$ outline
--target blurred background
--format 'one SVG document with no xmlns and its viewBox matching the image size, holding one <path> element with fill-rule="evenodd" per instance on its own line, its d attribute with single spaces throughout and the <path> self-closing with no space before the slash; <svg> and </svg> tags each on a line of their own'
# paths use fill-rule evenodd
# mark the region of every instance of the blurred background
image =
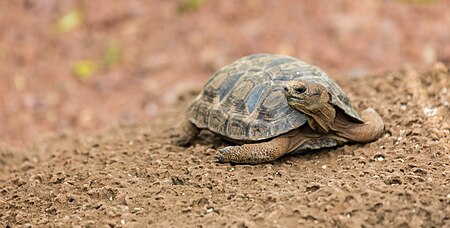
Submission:
<svg viewBox="0 0 450 228">
<path fill-rule="evenodd" d="M 407 66 L 423 70 L 437 60 L 447 64 L 450 60 L 450 0 L 369 0 L 365 1 L 345 0 L 221 0 L 28 0 L 1 0 L 0 5 L 0 142 L 21 146 L 48 132 L 59 132 L 67 130 L 86 132 L 120 123 L 151 121 L 166 109 L 175 106 L 179 95 L 194 89 L 199 89 L 214 71 L 238 58 L 251 53 L 266 52 L 291 55 L 305 61 L 319 66 L 337 80 L 355 77 L 372 77 Z"/>
</svg>

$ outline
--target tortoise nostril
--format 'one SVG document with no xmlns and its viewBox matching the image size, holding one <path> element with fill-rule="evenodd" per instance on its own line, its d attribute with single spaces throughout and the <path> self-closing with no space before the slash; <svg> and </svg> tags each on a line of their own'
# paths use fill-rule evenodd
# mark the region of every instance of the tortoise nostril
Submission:
<svg viewBox="0 0 450 228">
<path fill-rule="evenodd" d="M 289 87 L 288 89 L 285 85 L 283 88 L 285 92 L 289 92 Z"/>
</svg>

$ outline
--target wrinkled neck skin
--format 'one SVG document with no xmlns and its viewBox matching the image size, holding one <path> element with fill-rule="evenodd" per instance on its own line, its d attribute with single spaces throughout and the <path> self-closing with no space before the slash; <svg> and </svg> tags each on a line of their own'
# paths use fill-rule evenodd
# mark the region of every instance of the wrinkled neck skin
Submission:
<svg viewBox="0 0 450 228">
<path fill-rule="evenodd" d="M 306 115 L 310 128 L 320 133 L 327 133 L 331 130 L 334 130 L 333 127 L 336 115 L 336 111 L 331 102 L 332 97 L 329 90 L 324 86 L 320 84 L 311 82 L 298 80 L 287 83 L 284 87 L 286 98 L 290 106 L 300 112 Z"/>
<path fill-rule="evenodd" d="M 331 130 L 333 130 L 332 126 L 334 122 L 336 115 L 336 110 L 330 102 L 331 96 L 327 93 L 328 98 L 320 99 L 324 102 L 315 103 L 307 106 L 297 103 L 290 104 L 292 108 L 296 109 L 296 110 L 306 114 L 308 121 L 309 126 L 314 130 L 323 133 L 327 133 Z"/>
</svg>

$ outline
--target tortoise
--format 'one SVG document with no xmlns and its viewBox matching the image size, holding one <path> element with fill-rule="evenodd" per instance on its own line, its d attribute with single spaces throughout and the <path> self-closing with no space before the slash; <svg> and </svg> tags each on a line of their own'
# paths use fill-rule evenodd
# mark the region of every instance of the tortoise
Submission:
<svg viewBox="0 0 450 228">
<path fill-rule="evenodd" d="M 335 81 L 328 77 L 326 73 L 316 66 L 310 65 L 292 57 L 282 55 L 264 54 L 253 54 L 242 58 L 214 73 L 204 86 L 203 90 L 187 107 L 186 116 L 175 129 L 171 136 L 173 142 L 181 146 L 186 146 L 198 135 L 201 129 L 206 129 L 238 145 L 221 148 L 216 158 L 221 162 L 255 164 L 274 161 L 283 155 L 291 153 L 299 153 L 309 150 L 333 147 L 349 142 L 367 143 L 375 140 L 381 136 L 384 130 L 384 124 L 379 114 L 372 108 L 365 109 L 359 115 L 344 92 Z"/>
</svg>

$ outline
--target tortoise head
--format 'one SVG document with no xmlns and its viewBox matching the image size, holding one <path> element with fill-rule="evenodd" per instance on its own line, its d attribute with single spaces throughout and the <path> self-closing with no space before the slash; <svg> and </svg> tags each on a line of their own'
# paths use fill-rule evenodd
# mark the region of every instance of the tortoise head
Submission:
<svg viewBox="0 0 450 228">
<path fill-rule="evenodd" d="M 330 105 L 331 97 L 330 93 L 326 87 L 320 84 L 303 81 L 293 81 L 288 83 L 284 87 L 285 95 L 287 99 L 288 104 L 293 108 L 297 110 L 306 114 L 315 113 L 319 109 L 325 105 Z"/>
<path fill-rule="evenodd" d="M 335 116 L 336 112 L 331 102 L 331 95 L 329 91 L 326 87 L 321 84 L 297 80 L 288 83 L 284 86 L 285 94 L 288 104 L 293 108 L 300 112 L 304 113 L 309 117 L 308 122 L 311 128 L 318 131 L 323 132 L 328 132 L 331 128 L 334 121 Z"/>
</svg>

